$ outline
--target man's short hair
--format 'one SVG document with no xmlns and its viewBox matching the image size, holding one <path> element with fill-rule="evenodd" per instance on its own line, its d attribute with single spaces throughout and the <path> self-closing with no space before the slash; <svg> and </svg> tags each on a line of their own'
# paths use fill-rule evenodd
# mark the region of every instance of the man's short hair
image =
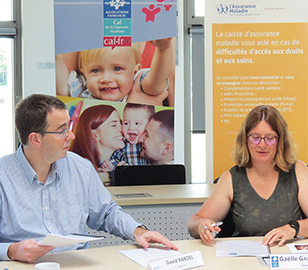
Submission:
<svg viewBox="0 0 308 270">
<path fill-rule="evenodd" d="M 20 140 L 23 145 L 27 145 L 28 141 L 29 135 L 33 132 L 39 133 L 45 131 L 47 124 L 47 114 L 54 109 L 63 110 L 67 110 L 66 105 L 62 101 L 57 98 L 53 96 L 46 95 L 40 94 L 33 94 L 24 99 L 18 103 L 15 112 L 15 125 L 18 131 Z"/>
<path fill-rule="evenodd" d="M 169 140 L 173 142 L 174 140 L 174 110 L 162 110 L 157 112 L 156 112 L 152 118 L 152 120 L 154 120 L 160 123 L 159 127 L 156 132 L 158 133 L 163 141 L 165 141 Z"/>
</svg>

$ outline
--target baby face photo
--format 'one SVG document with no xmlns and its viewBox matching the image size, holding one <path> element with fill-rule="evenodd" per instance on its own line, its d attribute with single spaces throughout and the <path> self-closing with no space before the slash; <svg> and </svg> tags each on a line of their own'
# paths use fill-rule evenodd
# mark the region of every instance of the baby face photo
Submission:
<svg viewBox="0 0 308 270">
<path fill-rule="evenodd" d="M 175 57 L 175 38 L 165 38 L 165 39 L 134 43 L 130 46 L 124 47 L 105 47 L 71 53 L 59 54 L 55 56 L 56 70 L 56 89 L 57 95 L 80 98 L 98 99 L 99 100 L 136 103 L 159 106 L 165 106 L 174 107 Z"/>
</svg>

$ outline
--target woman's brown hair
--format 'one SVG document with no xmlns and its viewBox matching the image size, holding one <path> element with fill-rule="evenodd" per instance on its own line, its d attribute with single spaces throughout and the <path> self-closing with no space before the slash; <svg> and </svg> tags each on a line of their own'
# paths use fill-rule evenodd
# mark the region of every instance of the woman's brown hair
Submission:
<svg viewBox="0 0 308 270">
<path fill-rule="evenodd" d="M 76 138 L 72 142 L 70 147 L 70 151 L 73 151 L 81 156 L 90 160 L 94 166 L 96 170 L 100 167 L 100 158 L 99 154 L 94 138 L 91 131 L 96 129 L 107 120 L 115 109 L 115 108 L 109 105 L 96 105 L 98 106 L 93 106 L 86 109 L 84 111 L 79 118 L 76 128 L 75 134 Z"/>
<path fill-rule="evenodd" d="M 249 168 L 253 167 L 252 166 L 251 155 L 250 155 L 247 143 L 247 136 L 249 133 L 260 121 L 265 120 L 278 135 L 277 150 L 274 160 L 275 169 L 278 171 L 288 171 L 293 163 L 297 161 L 297 148 L 288 130 L 288 126 L 281 113 L 275 108 L 271 106 L 267 105 L 262 105 L 256 107 L 250 111 L 243 123 L 238 133 L 232 149 L 231 155 L 234 161 L 237 165 Z"/>
</svg>

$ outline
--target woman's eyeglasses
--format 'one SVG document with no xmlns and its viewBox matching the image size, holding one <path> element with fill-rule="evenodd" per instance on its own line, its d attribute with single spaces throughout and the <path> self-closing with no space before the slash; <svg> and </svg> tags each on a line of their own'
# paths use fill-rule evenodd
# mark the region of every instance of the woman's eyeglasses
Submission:
<svg viewBox="0 0 308 270">
<path fill-rule="evenodd" d="M 262 136 L 254 134 L 248 134 L 248 139 L 251 144 L 256 145 L 260 144 L 263 138 L 265 143 L 265 144 L 269 146 L 271 146 L 275 145 L 279 137 L 280 136 Z"/>
</svg>

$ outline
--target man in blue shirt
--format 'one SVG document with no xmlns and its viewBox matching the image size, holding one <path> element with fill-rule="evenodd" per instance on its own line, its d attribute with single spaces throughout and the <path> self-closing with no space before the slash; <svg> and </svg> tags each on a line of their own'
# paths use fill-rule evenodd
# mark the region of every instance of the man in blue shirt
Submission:
<svg viewBox="0 0 308 270">
<path fill-rule="evenodd" d="M 16 260 L 28 262 L 32 262 L 49 252 L 58 252 L 79 249 L 88 247 L 88 243 L 55 248 L 51 246 L 40 246 L 38 242 L 50 233 L 64 235 L 75 233 L 86 234 L 86 224 L 89 228 L 105 231 L 123 238 L 134 240 L 143 247 L 148 247 L 148 242 L 155 242 L 163 244 L 173 249 L 178 249 L 169 240 L 157 232 L 147 230 L 126 213 L 112 200 L 110 194 L 103 185 L 90 161 L 68 151 L 70 141 L 75 137 L 70 128 L 71 124 L 69 115 L 65 104 L 56 97 L 36 94 L 22 100 L 15 111 L 15 124 L 19 134 L 21 145 L 15 153 L 0 159 L 0 260 Z"/>
</svg>

